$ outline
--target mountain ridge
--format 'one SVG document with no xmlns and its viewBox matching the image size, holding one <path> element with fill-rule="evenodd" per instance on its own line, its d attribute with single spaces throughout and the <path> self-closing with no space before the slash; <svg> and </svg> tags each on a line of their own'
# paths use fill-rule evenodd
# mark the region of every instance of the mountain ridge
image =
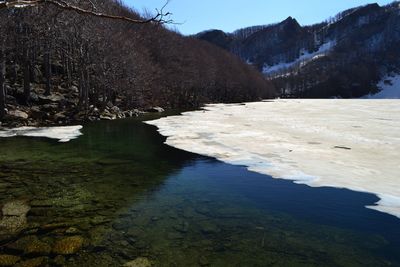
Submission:
<svg viewBox="0 0 400 267">
<path fill-rule="evenodd" d="M 384 76 L 391 72 L 398 72 L 400 68 L 400 55 L 396 48 L 400 43 L 400 1 L 395 1 L 390 4 L 382 6 L 375 3 L 348 9 L 325 21 L 313 25 L 301 26 L 296 19 L 290 16 L 279 23 L 243 28 L 230 33 L 226 33 L 216 30 L 205 31 L 195 35 L 196 38 L 210 42 L 225 49 L 238 56 L 244 61 L 253 65 L 275 84 L 283 97 L 342 97 L 346 98 L 357 97 L 375 93 L 379 91 L 377 84 Z M 217 42 L 208 36 L 226 36 Z"/>
</svg>

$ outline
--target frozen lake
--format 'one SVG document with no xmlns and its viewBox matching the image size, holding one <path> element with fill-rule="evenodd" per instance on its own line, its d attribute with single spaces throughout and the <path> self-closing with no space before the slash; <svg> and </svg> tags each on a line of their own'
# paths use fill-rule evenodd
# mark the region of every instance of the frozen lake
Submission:
<svg viewBox="0 0 400 267">
<path fill-rule="evenodd" d="M 203 155 L 210 156 L 231 164 L 248 166 L 249 170 L 270 175 L 276 178 L 288 179 L 314 187 L 327 187 L 345 188 L 356 191 L 372 193 L 379 197 L 380 201 L 370 208 L 400 217 L 400 102 L 396 100 L 276 100 L 272 101 L 232 105 L 221 104 L 209 105 L 203 110 L 185 113 L 181 116 L 168 117 L 146 123 L 157 126 L 161 134 L 168 137 L 166 143 L 174 147 Z"/>
<path fill-rule="evenodd" d="M 380 200 L 375 195 L 330 187 L 315 188 L 251 171 L 244 166 L 237 166 L 165 145 L 166 138 L 159 134 L 156 127 L 145 124 L 142 120 L 156 120 L 160 116 L 149 114 L 144 117 L 113 121 L 104 121 L 66 128 L 24 128 L 1 132 L 5 138 L 0 138 L 0 260 L 13 258 L 22 262 L 31 261 L 34 254 L 28 248 L 45 248 L 39 253 L 49 266 L 122 266 L 138 258 L 144 258 L 155 266 L 393 266 L 400 266 L 400 219 L 388 214 L 364 208 Z M 331 139 L 329 133 L 318 138 L 309 127 L 310 134 L 301 133 L 307 129 L 305 122 L 285 123 L 290 117 L 289 102 L 276 103 L 256 103 L 245 106 L 211 106 L 209 111 L 201 111 L 161 120 L 172 136 L 168 142 L 180 143 L 188 150 L 211 155 L 235 164 L 245 164 L 258 171 L 272 173 L 277 177 L 287 176 L 309 184 L 321 185 L 335 182 L 344 184 L 337 170 L 331 171 L 338 180 L 329 180 L 325 157 L 337 162 L 330 153 L 338 153 L 342 161 L 353 165 L 360 164 L 349 156 L 359 148 L 345 138 Z M 386 189 L 388 179 L 381 174 L 371 177 L 378 193 Z M 371 145 L 370 157 L 387 157 L 385 145 Z M 382 160 L 373 168 L 390 167 L 390 160 Z M 266 126 L 266 117 L 277 121 L 275 126 Z M 309 174 L 322 174 L 320 178 L 304 179 Z M 239 116 L 248 128 L 241 130 Z M 319 147 L 321 160 L 312 151 Z M 60 251 L 61 249 L 74 246 L 74 251 Z M 266 106 L 259 115 L 257 105 Z M 309 106 L 310 113 L 317 113 L 314 106 Z M 288 105 L 287 111 L 280 112 L 282 105 Z M 297 142 L 290 135 L 307 141 Z M 278 128 L 280 119 L 282 123 L 281 135 Z M 363 125 L 362 121 L 356 124 L 356 128 Z M 66 264 L 60 264 L 59 259 L 64 259 Z"/>
</svg>

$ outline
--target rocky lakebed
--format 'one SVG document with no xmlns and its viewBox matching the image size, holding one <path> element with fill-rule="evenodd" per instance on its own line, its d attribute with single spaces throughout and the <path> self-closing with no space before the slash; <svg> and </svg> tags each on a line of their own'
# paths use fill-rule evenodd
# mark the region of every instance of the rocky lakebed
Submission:
<svg viewBox="0 0 400 267">
<path fill-rule="evenodd" d="M 165 138 L 158 134 L 155 127 L 143 124 L 142 120 L 156 119 L 160 115 L 148 114 L 145 118 L 97 122 L 85 125 L 80 137 L 67 143 L 59 143 L 52 139 L 22 137 L 0 138 L 0 266 L 34 267 L 39 266 L 127 266 L 134 267 L 159 266 L 399 266 L 398 249 L 398 221 L 388 215 L 365 209 L 364 205 L 376 201 L 376 197 L 334 189 L 315 189 L 247 171 L 244 167 L 234 166 L 164 145 Z M 381 222 L 372 230 L 368 228 L 368 222 Z M 348 201 L 342 203 L 335 194 Z"/>
</svg>

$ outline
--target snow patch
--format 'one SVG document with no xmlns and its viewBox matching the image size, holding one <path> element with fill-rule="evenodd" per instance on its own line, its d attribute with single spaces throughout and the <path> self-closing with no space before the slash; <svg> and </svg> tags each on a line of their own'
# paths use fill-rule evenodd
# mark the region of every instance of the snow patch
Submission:
<svg viewBox="0 0 400 267">
<path fill-rule="evenodd" d="M 179 116 L 174 116 L 147 122 L 158 127 L 161 134 L 168 137 L 166 143 L 171 146 L 184 150 L 216 158 L 231 164 L 248 166 L 249 170 L 289 180 L 314 187 L 328 186 L 375 194 L 381 199 L 376 205 L 367 207 L 400 217 L 400 102 L 396 100 L 354 100 L 333 99 L 329 100 L 278 100 L 271 102 L 248 103 L 244 105 L 227 105 L 221 104 L 207 105 L 204 111 L 187 112 Z"/>
<path fill-rule="evenodd" d="M 301 51 L 301 56 L 294 61 L 287 63 L 279 63 L 275 65 L 269 66 L 271 65 L 266 65 L 264 66 L 262 71 L 264 74 L 268 74 L 268 75 L 276 73 L 280 71 L 288 69 L 297 65 L 301 67 L 305 66 L 307 64 L 312 61 L 320 58 L 326 56 L 328 52 L 332 50 L 332 48 L 336 45 L 336 41 L 330 41 L 321 45 L 317 52 L 309 53 L 308 51 L 304 50 Z"/>
<path fill-rule="evenodd" d="M 392 75 L 388 75 L 381 80 L 378 84 L 378 87 L 381 91 L 376 94 L 367 96 L 364 98 L 375 99 L 400 99 L 400 74 L 396 74 Z"/>
<path fill-rule="evenodd" d="M 247 59 L 246 62 L 246 64 L 251 65 L 253 65 L 253 62 L 249 59 Z"/>
<path fill-rule="evenodd" d="M 9 129 L 0 129 L 0 137 L 13 137 L 17 136 L 38 137 L 42 137 L 52 139 L 56 139 L 60 142 L 68 142 L 73 139 L 75 139 L 82 135 L 81 131 L 80 131 L 83 127 L 80 125 L 76 126 L 72 126 L 54 127 L 44 127 L 40 128 L 32 127 L 24 127 Z"/>
</svg>

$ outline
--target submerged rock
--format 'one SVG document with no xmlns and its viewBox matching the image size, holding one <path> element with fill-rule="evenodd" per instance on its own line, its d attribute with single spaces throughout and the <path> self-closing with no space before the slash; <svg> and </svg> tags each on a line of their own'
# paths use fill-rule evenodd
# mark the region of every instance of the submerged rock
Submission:
<svg viewBox="0 0 400 267">
<path fill-rule="evenodd" d="M 12 255 L 0 255 L 0 267 L 11 266 L 15 265 L 20 259 L 20 257 Z"/>
<path fill-rule="evenodd" d="M 47 255 L 51 253 L 51 246 L 48 244 L 39 240 L 36 240 L 27 244 L 24 250 L 24 254 L 31 255 L 36 255 L 40 256 L 43 255 Z"/>
<path fill-rule="evenodd" d="M 5 204 L 4 205 L 2 209 L 3 216 L 20 216 L 25 215 L 29 212 L 30 208 L 30 206 L 25 202 L 27 201 L 19 200 L 14 200 L 16 201 L 12 201 Z"/>
<path fill-rule="evenodd" d="M 177 240 L 184 239 L 184 235 L 182 233 L 172 232 L 167 234 L 167 238 L 171 240 Z"/>
<path fill-rule="evenodd" d="M 0 222 L 0 236 L 8 234 L 14 235 L 12 234 L 17 234 L 21 231 L 26 228 L 27 224 L 27 220 L 25 216 L 4 216 L 2 220 Z"/>
<path fill-rule="evenodd" d="M 46 257 L 38 257 L 40 258 L 36 258 L 23 261 L 15 265 L 15 267 L 36 267 L 43 266 L 46 262 L 49 259 Z"/>
<path fill-rule="evenodd" d="M 187 233 L 189 228 L 189 223 L 186 221 L 182 221 L 182 222 L 172 227 L 175 229 L 175 230 L 181 233 Z"/>
<path fill-rule="evenodd" d="M 70 235 L 75 235 L 80 233 L 81 231 L 78 229 L 74 227 L 72 227 L 68 228 L 66 231 L 65 229 L 65 234 Z"/>
<path fill-rule="evenodd" d="M 4 239 L 17 234 L 23 230 L 27 227 L 27 218 L 26 216 L 30 209 L 30 207 L 25 200 L 15 200 L 6 203 L 2 208 L 2 212 L 3 216 L 0 221 L 0 241 Z"/>
<path fill-rule="evenodd" d="M 99 225 L 107 223 L 111 221 L 110 219 L 105 216 L 96 215 L 98 216 L 94 216 L 90 221 L 91 224 L 96 226 Z"/>
<path fill-rule="evenodd" d="M 70 225 L 69 223 L 51 223 L 49 224 L 41 225 L 40 228 L 43 232 L 44 231 L 48 232 L 53 231 L 57 229 L 64 229 L 71 226 Z"/>
<path fill-rule="evenodd" d="M 29 235 L 27 236 L 25 236 L 6 246 L 7 250 L 14 251 L 17 253 L 23 253 L 28 245 L 37 241 L 38 241 L 38 237 L 37 236 Z"/>
<path fill-rule="evenodd" d="M 214 224 L 210 222 L 203 222 L 201 226 L 201 230 L 203 234 L 215 234 L 220 232 L 221 230 Z"/>
<path fill-rule="evenodd" d="M 123 265 L 125 267 L 149 267 L 153 266 L 152 262 L 148 259 L 143 257 L 140 257 L 132 261 L 128 262 Z"/>
<path fill-rule="evenodd" d="M 68 237 L 60 240 L 56 242 L 53 249 L 53 253 L 58 254 L 65 255 L 69 255 L 77 253 L 82 247 L 84 242 L 84 241 L 83 237 L 79 236 L 71 236 L 73 237 Z"/>
<path fill-rule="evenodd" d="M 198 261 L 201 267 L 202 266 L 206 266 L 210 265 L 209 261 L 208 261 L 207 257 L 203 256 L 200 256 L 199 261 Z"/>
<path fill-rule="evenodd" d="M 62 266 L 64 265 L 66 260 L 65 259 L 63 256 L 59 255 L 54 258 L 54 263 L 58 266 Z"/>
</svg>

